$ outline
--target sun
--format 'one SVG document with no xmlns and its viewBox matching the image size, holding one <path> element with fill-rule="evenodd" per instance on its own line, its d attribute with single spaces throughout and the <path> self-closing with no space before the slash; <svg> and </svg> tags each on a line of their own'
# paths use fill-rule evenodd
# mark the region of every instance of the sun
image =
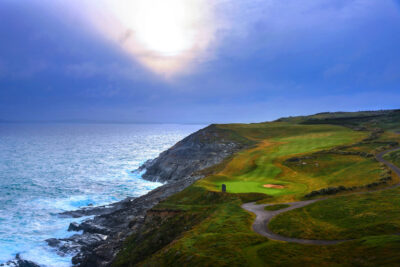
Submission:
<svg viewBox="0 0 400 267">
<path fill-rule="evenodd" d="M 126 14 L 123 21 L 124 25 L 135 30 L 135 36 L 138 42 L 148 49 L 165 56 L 175 56 L 190 49 L 194 45 L 195 39 L 191 35 L 193 31 L 196 31 L 196 22 L 194 17 L 193 7 L 188 3 L 191 1 L 175 0 L 166 1 L 150 0 L 139 1 L 136 6 L 129 9 L 136 8 L 135 16 Z M 121 14 L 125 11 L 119 10 L 117 14 Z"/>
<path fill-rule="evenodd" d="M 168 76 L 187 70 L 189 63 L 206 51 L 214 39 L 213 15 L 212 6 L 208 0 L 109 0 L 101 3 L 101 13 L 97 13 L 93 20 L 100 31 L 123 48 L 127 52 L 137 60 L 150 69 L 155 72 Z"/>
</svg>

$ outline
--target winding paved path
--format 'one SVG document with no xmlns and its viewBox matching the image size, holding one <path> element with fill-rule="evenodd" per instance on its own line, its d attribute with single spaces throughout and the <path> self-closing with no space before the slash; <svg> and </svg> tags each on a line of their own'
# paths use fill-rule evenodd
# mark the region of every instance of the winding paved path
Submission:
<svg viewBox="0 0 400 267">
<path fill-rule="evenodd" d="M 316 199 L 289 203 L 284 203 L 290 205 L 290 207 L 279 210 L 273 211 L 266 211 L 264 207 L 272 204 L 264 204 L 258 205 L 254 202 L 242 204 L 242 208 L 246 210 L 255 214 L 256 218 L 252 226 L 253 230 L 257 233 L 270 239 L 274 240 L 298 243 L 302 244 L 325 245 L 331 245 L 350 240 L 318 240 L 300 239 L 287 237 L 279 235 L 271 231 L 268 227 L 268 225 L 272 218 L 282 213 L 295 209 L 303 207 L 322 200 L 327 198 Z M 385 160 L 383 157 L 386 154 L 400 149 L 400 148 L 395 148 L 380 153 L 376 155 L 376 159 L 387 166 L 400 177 L 400 168 Z M 385 190 L 393 188 L 400 187 L 400 183 L 399 183 L 383 189 L 373 190 L 378 191 Z M 369 191 L 365 192 L 358 192 L 353 194 L 363 194 L 368 193 L 374 191 Z"/>
</svg>

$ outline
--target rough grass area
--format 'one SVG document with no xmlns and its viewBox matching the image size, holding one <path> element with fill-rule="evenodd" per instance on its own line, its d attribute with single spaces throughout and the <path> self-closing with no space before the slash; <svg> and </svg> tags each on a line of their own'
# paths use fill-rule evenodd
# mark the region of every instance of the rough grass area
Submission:
<svg viewBox="0 0 400 267">
<path fill-rule="evenodd" d="M 202 187 L 192 186 L 171 197 L 153 208 L 160 216 L 151 215 L 137 234 L 130 237 L 125 243 L 124 249 L 120 252 L 113 266 L 135 266 L 140 262 L 154 254 L 151 259 L 141 263 L 148 266 L 155 266 L 154 260 L 163 266 L 184 266 L 188 261 L 201 265 L 245 264 L 247 260 L 245 255 L 240 251 L 247 245 L 252 245 L 267 240 L 252 232 L 249 227 L 253 217 L 241 208 L 242 198 L 246 200 L 255 198 L 259 199 L 266 196 L 259 194 L 254 195 L 250 194 L 233 194 L 207 191 Z M 161 259 L 157 256 L 165 245 L 175 239 L 175 241 L 162 250 Z M 171 210 L 180 212 L 169 214 Z M 172 246 L 172 250 L 164 250 Z M 220 245 L 222 252 L 218 253 Z M 224 246 L 230 246 L 226 251 Z M 151 264 L 144 264 L 151 261 Z"/>
<path fill-rule="evenodd" d="M 366 237 L 359 240 L 351 241 L 333 246 L 321 246 L 303 245 L 292 243 L 287 243 L 269 242 L 258 247 L 257 255 L 265 266 L 355 266 L 397 266 L 400 261 L 400 254 L 395 252 L 400 248 L 400 236 L 379 236 L 375 237 Z M 252 265 L 255 266 L 263 266 L 261 265 Z"/>
<path fill-rule="evenodd" d="M 294 162 L 285 162 L 285 165 L 298 174 L 296 176 L 309 177 L 309 185 L 312 185 L 313 189 L 317 189 L 340 185 L 348 187 L 363 185 L 371 183 L 378 180 L 385 171 L 377 161 L 373 158 L 366 158 L 356 155 L 351 155 L 329 154 L 322 153 L 320 154 L 314 154 Z"/>
<path fill-rule="evenodd" d="M 381 111 L 376 111 L 344 112 L 336 112 L 332 113 L 330 112 L 321 113 L 309 116 L 292 117 L 279 119 L 278 121 L 290 122 L 294 123 L 307 124 L 315 124 L 322 125 L 320 124 L 340 125 L 348 127 L 355 129 L 370 129 L 379 128 L 387 130 L 393 130 L 395 131 L 400 129 L 400 110 L 383 110 Z"/>
<path fill-rule="evenodd" d="M 152 211 L 148 214 L 143 230 L 131 236 L 125 241 L 124 248 L 119 254 L 114 263 L 113 266 L 132 266 L 145 259 L 163 247 L 167 245 L 175 239 L 179 237 L 180 234 L 194 225 L 198 223 L 208 215 L 209 210 L 205 209 L 203 210 L 181 211 L 172 211 L 168 210 L 156 212 Z"/>
<path fill-rule="evenodd" d="M 251 230 L 251 225 L 254 219 L 253 215 L 243 210 L 240 206 L 242 202 L 233 194 L 214 192 L 207 192 L 202 188 L 193 186 L 157 206 L 159 210 L 184 207 L 187 212 L 201 212 L 205 217 L 198 221 L 188 223 L 188 220 L 182 220 L 182 224 L 187 228 L 182 231 L 174 241 L 151 254 L 147 251 L 145 259 L 137 262 L 137 253 L 143 243 L 136 243 L 131 239 L 130 246 L 119 255 L 119 262 L 117 266 L 315 266 L 319 265 L 332 266 L 347 266 L 360 265 L 365 266 L 390 265 L 397 264 L 400 259 L 400 237 L 387 235 L 372 237 L 365 237 L 361 239 L 331 246 L 314 246 L 272 241 L 256 234 Z M 142 229 L 146 232 L 150 231 L 157 232 L 165 228 L 153 225 L 151 229 Z M 158 238 L 162 238 L 163 234 L 159 233 Z M 176 223 L 182 218 L 177 217 Z M 174 229 L 175 224 L 169 226 Z M 192 202 L 191 195 L 194 199 Z"/>
<path fill-rule="evenodd" d="M 265 201 L 270 199 L 272 197 L 270 196 L 265 194 L 259 193 L 239 193 L 234 195 L 240 198 L 243 203 L 253 202 L 257 202 L 260 201 L 265 200 Z"/>
<path fill-rule="evenodd" d="M 277 204 L 275 205 L 271 205 L 265 206 L 265 208 L 264 209 L 268 211 L 274 211 L 282 209 L 289 207 L 291 206 L 287 204 Z"/>
<path fill-rule="evenodd" d="M 307 239 L 328 239 L 335 240 L 360 238 L 364 236 L 371 236 L 387 234 L 396 234 L 400 233 L 400 188 L 383 191 L 337 197 L 318 202 L 300 209 L 293 210 L 282 214 L 273 219 L 269 225 L 270 229 L 276 233 L 286 236 Z"/>
<path fill-rule="evenodd" d="M 392 152 L 384 156 L 385 159 L 400 167 L 400 151 L 396 151 Z"/>
<path fill-rule="evenodd" d="M 138 229 L 137 233 L 131 236 L 125 241 L 124 248 L 118 255 L 112 266 L 134 266 L 171 242 L 212 214 L 215 213 L 221 203 L 236 201 L 241 202 L 239 197 L 233 195 L 207 191 L 202 188 L 192 186 L 162 202 L 148 212 L 144 224 Z"/>
</svg>

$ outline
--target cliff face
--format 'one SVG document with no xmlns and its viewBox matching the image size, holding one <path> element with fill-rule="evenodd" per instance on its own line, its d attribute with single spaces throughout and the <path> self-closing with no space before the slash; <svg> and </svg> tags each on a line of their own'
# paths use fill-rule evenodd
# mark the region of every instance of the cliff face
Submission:
<svg viewBox="0 0 400 267">
<path fill-rule="evenodd" d="M 186 178 L 196 172 L 212 166 L 219 163 L 224 159 L 249 144 L 249 141 L 242 138 L 230 131 L 218 128 L 216 125 L 211 125 L 187 137 L 169 149 L 160 154 L 158 158 L 146 162 L 140 169 L 147 169 L 142 178 L 153 181 L 168 182 L 181 180 Z"/>
<path fill-rule="evenodd" d="M 89 215 L 97 215 L 92 219 L 86 220 L 80 224 L 74 222 L 70 226 L 69 231 L 83 231 L 83 234 L 76 234 L 69 238 L 61 239 L 50 239 L 46 240 L 50 246 L 57 248 L 60 254 L 76 254 L 73 258 L 73 264 L 79 266 L 110 266 L 115 257 L 120 250 L 123 242 L 127 237 L 138 232 L 145 221 L 147 212 L 161 201 L 174 194 L 181 191 L 204 176 L 198 172 L 221 162 L 227 157 L 253 143 L 231 131 L 219 128 L 215 125 L 211 125 L 187 137 L 166 151 L 160 154 L 158 158 L 145 163 L 140 169 L 147 169 L 143 177 L 149 180 L 167 182 L 166 184 L 138 198 L 129 198 L 123 201 L 115 203 L 106 207 L 98 207 L 63 213 L 62 216 L 72 217 L 76 218 Z"/>
</svg>

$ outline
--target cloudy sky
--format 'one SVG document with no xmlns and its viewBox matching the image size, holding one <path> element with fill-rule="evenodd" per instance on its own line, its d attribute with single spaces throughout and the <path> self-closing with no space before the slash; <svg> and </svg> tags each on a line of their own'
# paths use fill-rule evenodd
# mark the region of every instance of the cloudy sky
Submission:
<svg viewBox="0 0 400 267">
<path fill-rule="evenodd" d="M 283 116 L 342 110 L 347 111 L 374 109 L 400 108 L 400 1 L 393 0 L 117 0 L 0 0 L 0 120 L 33 121 L 76 120 L 132 122 L 171 122 L 194 123 L 267 121 Z"/>
</svg>

